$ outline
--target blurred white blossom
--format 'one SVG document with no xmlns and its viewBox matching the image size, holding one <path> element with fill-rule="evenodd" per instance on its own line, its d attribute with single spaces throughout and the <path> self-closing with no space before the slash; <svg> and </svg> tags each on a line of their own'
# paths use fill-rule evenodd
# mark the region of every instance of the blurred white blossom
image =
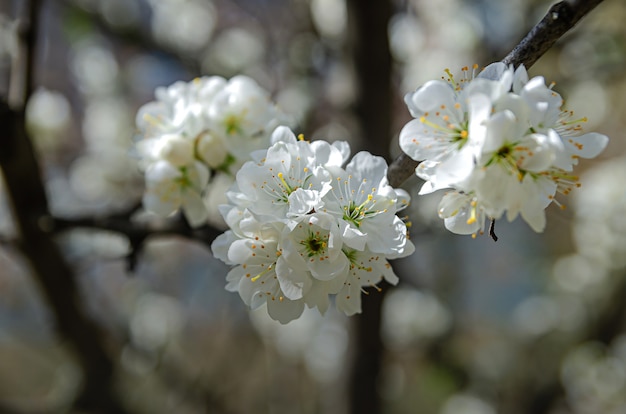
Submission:
<svg viewBox="0 0 626 414">
<path fill-rule="evenodd" d="M 139 109 L 136 118 L 138 133 L 135 147 L 146 175 L 147 188 L 144 197 L 144 208 L 165 217 L 184 205 L 184 211 L 193 226 L 205 225 L 210 213 L 216 213 L 216 201 L 224 198 L 212 193 L 213 188 L 208 187 L 211 175 L 222 173 L 233 179 L 235 173 L 243 163 L 251 158 L 251 152 L 269 147 L 271 131 L 280 123 L 289 120 L 271 101 L 268 93 L 249 77 L 240 75 L 228 80 L 218 76 L 197 78 L 190 82 L 179 81 L 168 87 L 159 87 L 155 92 L 156 100 L 147 103 Z M 219 216 L 210 218 L 213 223 L 221 223 Z M 209 205 L 200 204 L 196 201 L 203 198 Z M 228 181 L 224 176 L 219 183 Z"/>
<path fill-rule="evenodd" d="M 65 141 L 65 135 L 68 131 L 71 119 L 71 110 L 70 105 L 66 97 L 62 93 L 41 88 L 35 91 L 28 100 L 26 107 L 26 125 L 31 136 L 43 152 L 56 149 Z"/>
</svg>

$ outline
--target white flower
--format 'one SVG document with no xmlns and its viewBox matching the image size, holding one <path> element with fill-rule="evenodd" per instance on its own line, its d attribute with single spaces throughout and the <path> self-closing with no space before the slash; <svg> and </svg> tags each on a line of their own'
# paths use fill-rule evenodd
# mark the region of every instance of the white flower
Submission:
<svg viewBox="0 0 626 414">
<path fill-rule="evenodd" d="M 268 93 L 249 77 L 243 76 L 236 76 L 229 81 L 227 85 L 217 93 L 206 109 L 207 116 L 211 131 L 222 138 L 228 151 L 237 158 L 249 159 L 249 154 L 255 150 L 267 148 L 271 132 L 279 125 L 287 121 L 286 117 L 280 112 L 270 100 Z"/>
<path fill-rule="evenodd" d="M 220 139 L 210 132 L 203 132 L 198 137 L 196 141 L 196 151 L 199 159 L 205 163 L 211 168 L 217 169 L 223 165 L 226 161 L 228 156 L 228 152 L 222 140 Z"/>
<path fill-rule="evenodd" d="M 516 69 L 497 63 L 489 66 L 477 77 L 471 79 L 466 76 L 458 84 L 448 70 L 449 80 L 429 82 L 405 98 L 411 114 L 417 118 L 406 125 L 400 135 L 400 145 L 407 154 L 422 163 L 416 168 L 416 174 L 426 181 L 419 193 L 424 194 L 443 189 L 454 189 L 441 200 L 439 213 L 447 229 L 460 234 L 483 233 L 486 218 L 499 220 L 505 213 L 509 222 L 519 215 L 537 232 L 543 231 L 545 224 L 545 208 L 552 202 L 561 205 L 555 198 L 556 193 L 568 194 L 577 185 L 578 178 L 570 173 L 580 158 L 596 157 L 606 146 L 608 137 L 595 133 L 580 135 L 582 119 L 572 120 L 573 114 L 562 109 L 562 98 L 547 85 L 542 77 L 529 78 L 523 65 Z"/>
<path fill-rule="evenodd" d="M 283 232 L 281 239 L 284 250 L 284 258 L 291 268 L 308 271 L 314 278 L 324 281 L 338 279 L 343 283 L 346 276 L 349 262 L 342 250 L 343 243 L 334 217 L 324 213 L 314 213 L 288 224 Z"/>
<path fill-rule="evenodd" d="M 238 192 L 242 193 L 247 200 L 246 206 L 256 214 L 269 216 L 275 219 L 292 218 L 307 214 L 318 207 L 322 196 L 330 190 L 331 176 L 325 166 L 335 166 L 344 160 L 340 150 L 325 141 L 315 145 L 302 140 L 297 141 L 294 134 L 287 127 L 279 127 L 273 134 L 274 144 L 266 151 L 263 159 L 260 163 L 248 162 L 237 173 Z"/>
<path fill-rule="evenodd" d="M 178 167 L 182 167 L 190 164 L 194 162 L 194 145 L 192 141 L 176 134 L 167 134 L 162 136 L 157 140 L 145 140 L 144 143 L 152 141 L 151 150 L 151 157 L 155 160 L 164 160 Z"/>
<path fill-rule="evenodd" d="M 268 312 L 272 318 L 282 323 L 286 323 L 300 316 L 304 309 L 304 302 L 301 295 L 296 299 L 291 300 L 281 288 L 276 270 L 288 271 L 281 260 L 281 254 L 276 239 L 265 240 L 258 238 L 252 239 L 239 239 L 232 242 L 228 251 L 229 261 L 240 264 L 230 271 L 226 277 L 227 283 L 226 290 L 238 292 L 245 304 L 254 309 L 267 302 Z M 230 236 L 220 235 L 215 243 L 220 243 L 220 238 L 226 238 Z"/>
<path fill-rule="evenodd" d="M 338 294 L 338 309 L 350 315 L 361 311 L 360 292 L 361 287 L 374 285 L 384 277 L 392 284 L 398 281 L 386 259 L 408 256 L 415 248 L 408 238 L 406 224 L 394 214 L 408 205 L 409 197 L 405 190 L 393 189 L 386 180 L 387 166 L 383 159 L 364 152 L 357 154 L 344 170 L 349 151 L 347 143 L 310 142 L 299 139 L 286 127 L 279 127 L 272 134 L 272 147 L 252 154 L 253 161 L 246 162 L 237 175 L 236 182 L 226 194 L 229 204 L 220 206 L 220 211 L 230 229 L 211 244 L 215 257 L 235 267 L 228 275 L 228 289 L 239 292 L 245 303 L 253 308 L 267 301 L 269 316 L 284 323 L 299 316 L 304 304 L 324 314 L 330 305 L 330 297 Z"/>
<path fill-rule="evenodd" d="M 396 212 L 407 206 L 411 200 L 405 190 L 392 188 L 387 181 L 387 165 L 383 158 L 372 155 L 366 152 L 358 152 L 344 170 L 340 170 L 333 179 L 332 190 L 326 193 L 323 199 L 324 204 L 323 209 L 336 217 L 344 242 L 348 247 L 359 250 L 367 248 L 373 252 L 383 254 L 389 257 L 405 256 L 413 252 L 413 246 L 406 236 L 406 228 L 403 222 L 396 216 Z"/>
<path fill-rule="evenodd" d="M 192 139 L 206 129 L 208 122 L 206 113 L 207 107 L 217 94 L 226 84 L 226 80 L 221 77 L 213 76 L 209 77 L 197 78 L 191 82 L 177 82 L 167 88 L 161 87 L 156 90 L 155 95 L 157 99 L 142 106 L 137 113 L 136 122 L 141 137 L 158 137 L 163 134 L 170 133 L 178 133 Z"/>
<path fill-rule="evenodd" d="M 185 167 L 177 167 L 165 161 L 158 161 L 147 168 L 146 173 L 146 191 L 143 198 L 143 205 L 148 210 L 164 217 L 169 215 L 181 208 L 190 225 L 195 227 L 204 223 L 207 217 L 207 211 L 200 194 L 208 181 L 208 171 L 204 165 L 198 162 Z"/>
<path fill-rule="evenodd" d="M 393 285 L 398 284 L 398 279 L 387 260 L 382 256 L 367 250 L 361 251 L 350 249 L 345 249 L 344 252 L 350 262 L 348 275 L 343 286 L 336 296 L 336 303 L 337 309 L 349 316 L 361 312 L 361 293 L 364 287 L 370 287 L 374 286 L 384 278 L 388 282 Z"/>
<path fill-rule="evenodd" d="M 475 234 L 484 232 L 486 216 L 485 211 L 474 196 L 456 191 L 451 191 L 445 193 L 439 205 L 438 215 L 444 219 L 444 226 L 450 231 L 457 234 Z"/>
<path fill-rule="evenodd" d="M 232 186 L 234 182 L 234 177 L 228 174 L 222 172 L 218 172 L 212 178 L 205 191 L 204 202 L 208 212 L 208 224 L 218 229 L 224 230 L 228 228 L 220 212 L 219 206 L 228 202 L 226 194 L 227 192 Z"/>
<path fill-rule="evenodd" d="M 206 186 L 212 170 L 234 175 L 241 165 L 252 158 L 251 152 L 267 148 L 270 144 L 270 134 L 276 125 L 285 118 L 269 99 L 269 94 L 248 77 L 239 76 L 228 81 L 220 76 L 197 78 L 190 82 L 177 82 L 167 88 L 156 88 L 156 100 L 146 104 L 140 108 L 136 117 L 136 123 L 138 131 L 136 147 L 140 167 L 146 171 L 147 187 L 150 193 L 143 198 L 150 204 L 145 206 L 150 210 L 171 212 L 171 206 L 188 205 L 186 215 L 193 211 L 190 222 L 196 225 L 204 223 L 207 213 L 188 206 L 197 206 L 195 198 L 209 192 Z M 161 161 L 185 171 L 198 170 L 196 164 L 202 164 L 202 184 L 194 183 L 194 201 L 187 204 L 171 201 L 175 186 L 170 181 L 154 173 L 163 169 L 152 165 Z M 185 197 L 192 197 L 190 191 L 185 191 Z M 219 218 L 212 218 L 211 222 L 219 222 Z M 172 177 L 176 176 L 174 172 L 165 174 Z M 148 177 L 148 171 L 152 171 L 153 177 Z M 159 185 L 166 186 L 159 189 Z"/>
</svg>

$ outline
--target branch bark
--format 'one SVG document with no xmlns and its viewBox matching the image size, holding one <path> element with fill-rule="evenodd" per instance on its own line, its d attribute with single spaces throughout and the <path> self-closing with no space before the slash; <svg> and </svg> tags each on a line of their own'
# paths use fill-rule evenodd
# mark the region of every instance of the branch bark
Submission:
<svg viewBox="0 0 626 414">
<path fill-rule="evenodd" d="M 145 242 L 151 237 L 168 235 L 185 237 L 202 242 L 209 247 L 214 239 L 223 232 L 219 229 L 206 225 L 199 228 L 192 228 L 183 220 L 181 215 L 174 217 L 158 227 L 144 223 L 135 223 L 130 220 L 130 213 L 103 217 L 64 218 L 56 217 L 50 217 L 50 230 L 57 233 L 79 228 L 115 232 L 125 236 L 130 244 L 131 250 L 127 258 L 128 262 L 128 268 L 132 271 L 135 267 L 137 258 L 141 251 Z"/>
<path fill-rule="evenodd" d="M 592 10 L 604 0 L 571 0 L 560 2 L 552 6 L 542 20 L 534 26 L 522 41 L 501 61 L 508 65 L 518 66 L 524 64 L 527 68 L 531 66 L 553 46 L 555 42 L 563 36 L 568 31 L 575 26 L 578 21 Z"/>
<path fill-rule="evenodd" d="M 62 256 L 51 236 L 48 225 L 50 221 L 48 202 L 34 150 L 25 130 L 25 116 L 24 105 L 33 87 L 33 80 L 36 33 L 41 2 L 34 0 L 27 4 L 28 21 L 22 22 L 21 32 L 20 61 L 23 66 L 19 74 L 12 72 L 12 102 L 0 100 L 0 123 L 3 127 L 0 136 L 0 163 L 19 235 L 19 247 L 30 263 L 32 272 L 53 312 L 58 332 L 70 344 L 84 373 L 84 379 L 82 392 L 76 403 L 78 408 L 94 412 L 125 413 L 113 391 L 113 374 L 114 364 L 104 348 L 100 330 L 85 314 L 80 303 L 80 294 L 72 270 Z"/>
<path fill-rule="evenodd" d="M 388 158 L 389 140 L 391 133 L 391 109 L 392 94 L 391 81 L 392 63 L 388 35 L 388 23 L 392 13 L 390 0 L 349 0 L 348 5 L 351 34 L 351 52 L 356 71 L 359 95 L 355 108 L 366 150 Z M 356 414 L 368 413 L 375 414 L 382 412 L 379 384 L 384 353 L 384 347 L 381 336 L 381 313 L 382 303 L 388 286 L 381 284 L 379 292 L 369 288 L 370 294 L 362 300 L 362 313 L 354 318 L 355 332 L 353 336 L 355 353 L 350 377 L 349 392 L 350 412 Z"/>
</svg>

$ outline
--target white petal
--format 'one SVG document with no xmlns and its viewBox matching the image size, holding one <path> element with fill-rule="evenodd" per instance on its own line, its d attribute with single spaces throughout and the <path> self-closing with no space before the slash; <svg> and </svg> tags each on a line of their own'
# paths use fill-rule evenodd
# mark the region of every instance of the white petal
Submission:
<svg viewBox="0 0 626 414">
<path fill-rule="evenodd" d="M 344 243 L 349 247 L 358 250 L 363 250 L 365 246 L 368 239 L 368 235 L 364 233 L 357 228 L 353 227 L 350 223 L 340 219 L 339 223 L 341 235 Z"/>
<path fill-rule="evenodd" d="M 532 213 L 526 212 L 522 209 L 521 214 L 523 218 L 530 226 L 535 232 L 540 233 L 544 231 L 546 223 L 545 210 L 537 211 L 533 211 Z"/>
<path fill-rule="evenodd" d="M 361 151 L 353 156 L 352 160 L 350 162 L 346 167 L 346 172 L 360 179 L 365 178 L 375 186 L 379 185 L 380 181 L 386 178 L 387 172 L 387 164 L 383 157 L 375 156 L 366 151 Z"/>
<path fill-rule="evenodd" d="M 233 232 L 229 230 L 221 234 L 212 242 L 211 246 L 211 250 L 214 257 L 222 261 L 228 265 L 237 264 L 228 259 L 228 251 L 233 242 L 238 239 Z"/>
<path fill-rule="evenodd" d="M 278 142 L 282 142 L 295 144 L 297 141 L 295 134 L 287 126 L 281 125 L 276 128 L 273 132 L 271 136 L 271 144 L 274 144 Z"/>
<path fill-rule="evenodd" d="M 294 300 L 300 299 L 304 296 L 305 292 L 309 290 L 312 284 L 311 278 L 306 271 L 301 271 L 290 268 L 286 261 L 282 257 L 278 259 L 276 266 L 276 273 L 280 287 L 287 299 Z"/>
<path fill-rule="evenodd" d="M 311 258 L 311 263 L 309 264 L 309 268 L 313 277 L 321 281 L 327 281 L 335 279 L 345 279 L 349 268 L 349 262 L 344 253 L 340 253 L 334 259 L 330 258 L 316 257 Z"/>
<path fill-rule="evenodd" d="M 477 76 L 477 78 L 483 78 L 491 80 L 497 80 L 501 78 L 503 73 L 507 70 L 507 65 L 501 62 L 495 62 L 490 64 L 481 71 Z"/>
<path fill-rule="evenodd" d="M 290 194 L 288 198 L 289 209 L 287 213 L 287 217 L 295 217 L 309 213 L 313 210 L 318 209 L 321 202 L 321 198 L 319 192 L 314 190 L 307 190 L 300 188 Z"/>
<path fill-rule="evenodd" d="M 342 290 L 337 294 L 335 302 L 337 309 L 342 312 L 348 316 L 351 316 L 358 313 L 361 313 L 361 286 L 357 283 L 350 283 L 346 282 L 346 284 Z"/>
<path fill-rule="evenodd" d="M 268 315 L 273 319 L 283 324 L 286 324 L 300 317 L 304 309 L 304 302 L 300 300 L 293 301 L 286 298 L 282 300 L 276 299 L 267 301 L 267 305 Z"/>
<path fill-rule="evenodd" d="M 182 202 L 183 212 L 191 227 L 198 227 L 206 223 L 208 216 L 208 211 L 200 195 L 193 190 L 183 191 L 183 200 Z"/>
<path fill-rule="evenodd" d="M 159 193 L 155 191 L 151 191 L 149 190 L 143 195 L 142 202 L 145 209 L 162 217 L 166 217 L 178 210 L 181 204 L 180 192 L 174 192 L 170 194 Z"/>
<path fill-rule="evenodd" d="M 438 80 L 434 80 L 426 83 L 414 92 L 410 93 L 405 96 L 405 101 L 412 115 L 416 118 L 422 116 L 424 112 L 428 112 L 444 104 L 447 108 L 452 108 L 456 102 L 456 96 L 454 91 L 450 85 L 446 82 Z"/>
<path fill-rule="evenodd" d="M 566 147 L 576 156 L 588 159 L 593 158 L 600 154 L 607 146 L 609 138 L 603 134 L 595 133 L 589 133 L 575 137 L 563 137 Z"/>
</svg>

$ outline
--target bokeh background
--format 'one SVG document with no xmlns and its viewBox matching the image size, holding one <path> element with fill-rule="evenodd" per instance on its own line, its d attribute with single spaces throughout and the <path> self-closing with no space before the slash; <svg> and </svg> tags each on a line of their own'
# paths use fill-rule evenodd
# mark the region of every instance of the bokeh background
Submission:
<svg viewBox="0 0 626 414">
<path fill-rule="evenodd" d="M 394 263 L 401 284 L 364 295 L 365 314 L 350 319 L 331 308 L 325 316 L 311 310 L 285 327 L 268 319 L 264 308 L 250 313 L 237 295 L 224 291 L 226 267 L 211 256 L 208 239 L 156 234 L 137 247 L 121 232 L 67 226 L 56 238 L 76 275 L 86 313 L 104 329 L 106 346 L 115 363 L 115 387 L 128 413 L 282 413 L 557 414 L 617 414 L 626 412 L 626 143 L 626 2 L 606 0 L 532 67 L 529 74 L 544 76 L 566 100 L 566 106 L 588 120 L 584 128 L 607 134 L 612 140 L 598 159 L 580 162 L 582 187 L 561 201 L 567 208 L 549 207 L 546 232 L 536 235 L 522 222 L 497 222 L 498 243 L 485 236 L 473 239 L 448 233 L 436 213 L 438 197 L 417 197 L 420 183 L 415 176 L 402 184 L 414 198 L 407 214 L 417 253 Z M 154 88 L 203 75 L 249 75 L 265 88 L 308 139 L 349 140 L 354 151 L 364 147 L 391 160 L 398 155 L 397 134 L 410 117 L 401 97 L 431 79 L 441 78 L 446 67 L 459 74 L 461 66 L 500 61 L 545 14 L 551 2 L 511 0 L 396 0 L 363 3 L 345 0 L 48 0 L 42 2 L 35 60 L 36 91 L 27 104 L 27 125 L 41 164 L 53 215 L 71 220 L 115 215 L 132 210 L 134 221 L 160 223 L 156 218 L 135 209 L 143 190 L 142 176 L 132 155 L 137 108 L 154 98 Z M 67 342 L 56 330 L 53 315 L 15 242 L 17 235 L 6 194 L 0 195 L 0 407 L 14 413 L 72 413 L 85 378 Z M 0 96 L 8 94 L 11 63 L 17 52 L 16 19 L 23 15 L 25 1 L 1 0 L 0 5 Z M 381 72 L 381 82 L 391 85 L 391 96 L 376 102 L 360 75 L 376 68 L 380 53 L 391 55 L 391 73 Z M 358 30 L 361 7 L 380 8 L 379 23 L 388 36 L 388 43 L 372 42 Z M 372 138 L 364 129 L 363 108 L 369 105 L 388 118 L 389 132 Z M 373 389 L 358 391 L 360 370 L 369 358 L 379 370 Z M 375 401 L 370 410 L 355 411 L 359 401 Z M 365 347 L 369 339 L 380 340 L 381 347 Z"/>
</svg>

